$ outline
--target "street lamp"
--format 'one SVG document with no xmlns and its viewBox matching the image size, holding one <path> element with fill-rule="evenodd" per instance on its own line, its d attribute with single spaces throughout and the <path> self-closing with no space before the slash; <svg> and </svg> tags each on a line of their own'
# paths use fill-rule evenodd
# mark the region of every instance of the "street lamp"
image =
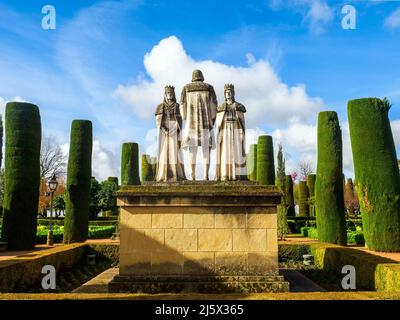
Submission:
<svg viewBox="0 0 400 320">
<path fill-rule="evenodd" d="M 47 245 L 52 246 L 53 244 L 53 237 L 52 222 L 53 206 L 53 202 L 54 192 L 56 191 L 58 184 L 55 173 L 53 174 L 51 178 L 48 182 L 48 187 L 50 191 L 51 199 L 50 214 L 50 218 L 49 231 L 47 237 Z"/>
</svg>

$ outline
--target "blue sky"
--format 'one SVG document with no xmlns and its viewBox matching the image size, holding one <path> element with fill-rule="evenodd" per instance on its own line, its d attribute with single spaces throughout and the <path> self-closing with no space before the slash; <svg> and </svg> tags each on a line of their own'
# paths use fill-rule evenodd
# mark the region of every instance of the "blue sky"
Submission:
<svg viewBox="0 0 400 320">
<path fill-rule="evenodd" d="M 288 171 L 293 170 L 299 160 L 308 159 L 315 162 L 315 130 L 317 113 L 322 110 L 334 110 L 338 112 L 343 130 L 345 174 L 352 176 L 351 151 L 348 141 L 346 104 L 349 99 L 372 96 L 387 97 L 394 103 L 390 113 L 396 145 L 400 144 L 400 1 L 327 1 L 323 0 L 263 1 L 124 1 L 41 1 L 3 0 L 0 5 L 0 105 L 3 114 L 5 101 L 20 99 L 32 102 L 40 106 L 44 135 L 56 137 L 60 144 L 68 145 L 70 124 L 73 119 L 91 119 L 95 125 L 94 174 L 101 179 L 111 175 L 118 175 L 121 142 L 138 141 L 142 152 L 154 152 L 154 119 L 152 115 L 157 102 L 162 100 L 162 87 L 167 84 L 175 85 L 179 97 L 181 85 L 190 80 L 192 67 L 202 66 L 206 78 L 221 95 L 223 82 L 235 82 L 237 99 L 246 104 L 247 110 L 248 128 L 254 131 L 248 142 L 253 143 L 257 132 L 273 134 L 276 142 L 282 143 L 288 159 Z M 53 30 L 42 30 L 42 7 L 48 4 L 55 6 L 57 28 Z M 340 24 L 344 15 L 340 12 L 347 3 L 356 8 L 356 30 L 344 30 Z"/>
</svg>

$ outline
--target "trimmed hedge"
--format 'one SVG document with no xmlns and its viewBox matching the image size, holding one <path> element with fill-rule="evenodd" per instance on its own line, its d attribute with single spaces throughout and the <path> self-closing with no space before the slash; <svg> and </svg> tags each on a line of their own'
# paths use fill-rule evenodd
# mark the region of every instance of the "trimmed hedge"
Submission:
<svg viewBox="0 0 400 320">
<path fill-rule="evenodd" d="M 122 147 L 121 164 L 121 185 L 140 185 L 139 170 L 139 147 L 137 143 L 123 143 Z"/>
<path fill-rule="evenodd" d="M 310 216 L 315 216 L 315 197 L 314 199 L 315 193 L 315 188 L 316 174 L 309 174 L 306 179 L 306 181 L 309 193 L 309 208 Z"/>
<path fill-rule="evenodd" d="M 257 146 L 257 182 L 262 185 L 275 185 L 275 169 L 274 162 L 273 141 L 272 136 L 259 136 Z"/>
<path fill-rule="evenodd" d="M 309 216 L 309 205 L 308 201 L 309 197 L 309 193 L 306 181 L 299 181 L 298 190 L 298 194 L 299 216 Z"/>
<path fill-rule="evenodd" d="M 390 105 L 387 100 L 383 100 L 376 98 L 367 98 L 348 101 L 348 116 L 357 190 L 363 222 L 366 244 L 370 249 L 380 251 L 400 251 L 400 179 L 395 146 L 388 116 Z"/>
<path fill-rule="evenodd" d="M 247 155 L 246 163 L 247 165 L 247 169 L 248 179 L 251 181 L 257 181 L 257 144 L 251 144 L 250 147 L 249 152 Z"/>
<path fill-rule="evenodd" d="M 155 177 L 155 172 L 153 172 L 153 166 L 151 163 L 151 158 L 149 155 L 145 154 L 143 154 L 141 158 L 141 181 L 154 181 Z"/>
<path fill-rule="evenodd" d="M 108 239 L 112 237 L 116 230 L 116 226 L 89 226 L 88 233 L 88 239 Z M 53 237 L 54 243 L 61 243 L 63 240 L 64 228 L 61 226 L 53 226 Z M 39 229 L 36 235 L 36 244 L 42 244 L 46 243 L 47 236 L 48 232 L 48 227 L 44 227 Z"/>
<path fill-rule="evenodd" d="M 90 202 L 91 170 L 92 172 L 92 125 L 91 121 L 85 120 L 73 120 L 71 126 L 70 148 L 69 152 L 67 182 L 66 188 L 67 190 L 66 202 L 65 221 L 64 243 L 81 242 L 85 241 L 88 236 L 89 206 Z"/>
<path fill-rule="evenodd" d="M 290 217 L 294 217 L 295 215 L 294 192 L 293 194 L 293 183 L 291 175 L 285 175 L 285 202 L 288 207 L 287 208 L 287 216 Z"/>
<path fill-rule="evenodd" d="M 8 248 L 15 250 L 24 250 L 33 248 L 35 245 L 35 238 L 37 223 L 40 177 L 41 121 L 39 108 L 35 105 L 29 103 L 15 102 L 11 102 L 6 104 L 5 123 L 6 138 L 5 153 L 5 184 L 3 206 L 2 239 L 8 243 Z"/>
<path fill-rule="evenodd" d="M 348 245 L 349 244 L 353 244 L 364 245 L 365 241 L 363 232 L 360 230 L 354 230 L 356 231 L 351 230 L 347 230 L 346 235 Z M 318 229 L 315 227 L 310 226 L 312 227 L 306 226 L 308 227 L 302 227 L 301 230 L 301 234 L 306 237 L 308 237 L 314 239 L 318 239 Z"/>
<path fill-rule="evenodd" d="M 337 113 L 333 111 L 319 112 L 318 119 L 318 146 L 317 177 L 315 187 L 315 204 L 319 241 L 343 245 L 347 244 L 343 186 L 342 143 L 342 136 Z"/>
</svg>

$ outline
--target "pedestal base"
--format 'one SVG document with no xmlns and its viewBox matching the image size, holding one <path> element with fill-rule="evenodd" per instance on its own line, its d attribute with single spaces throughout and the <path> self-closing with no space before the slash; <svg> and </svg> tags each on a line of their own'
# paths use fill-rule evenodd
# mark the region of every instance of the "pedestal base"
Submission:
<svg viewBox="0 0 400 320">
<path fill-rule="evenodd" d="M 119 273 L 109 285 L 110 292 L 209 292 L 273 292 L 288 291 L 289 286 L 278 273 L 277 210 L 281 195 L 278 189 L 272 186 L 261 186 L 247 182 L 243 183 L 187 183 L 181 184 L 149 184 L 142 186 L 127 186 L 118 192 L 118 204 L 121 208 L 120 225 L 120 266 Z"/>
</svg>

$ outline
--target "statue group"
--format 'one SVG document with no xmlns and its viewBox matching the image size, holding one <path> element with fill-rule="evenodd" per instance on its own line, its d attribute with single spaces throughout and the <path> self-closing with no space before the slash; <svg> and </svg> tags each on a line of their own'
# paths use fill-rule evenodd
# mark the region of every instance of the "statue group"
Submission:
<svg viewBox="0 0 400 320">
<path fill-rule="evenodd" d="M 158 145 L 156 181 L 161 182 L 165 181 L 170 182 L 186 180 L 182 150 L 188 151 L 191 174 L 191 180 L 196 180 L 196 164 L 198 147 L 202 147 L 203 163 L 203 180 L 209 180 L 210 158 L 211 150 L 217 148 L 216 180 L 222 181 L 247 180 L 246 169 L 245 138 L 245 122 L 244 115 L 246 108 L 235 100 L 235 93 L 233 84 L 225 84 L 224 89 L 224 102 L 218 106 L 217 99 L 213 86 L 205 82 L 201 70 L 194 70 L 192 76 L 192 82 L 184 86 L 181 95 L 180 104 L 176 102 L 175 89 L 172 85 L 165 87 L 164 101 L 156 108 L 156 123 L 158 131 Z"/>
</svg>

